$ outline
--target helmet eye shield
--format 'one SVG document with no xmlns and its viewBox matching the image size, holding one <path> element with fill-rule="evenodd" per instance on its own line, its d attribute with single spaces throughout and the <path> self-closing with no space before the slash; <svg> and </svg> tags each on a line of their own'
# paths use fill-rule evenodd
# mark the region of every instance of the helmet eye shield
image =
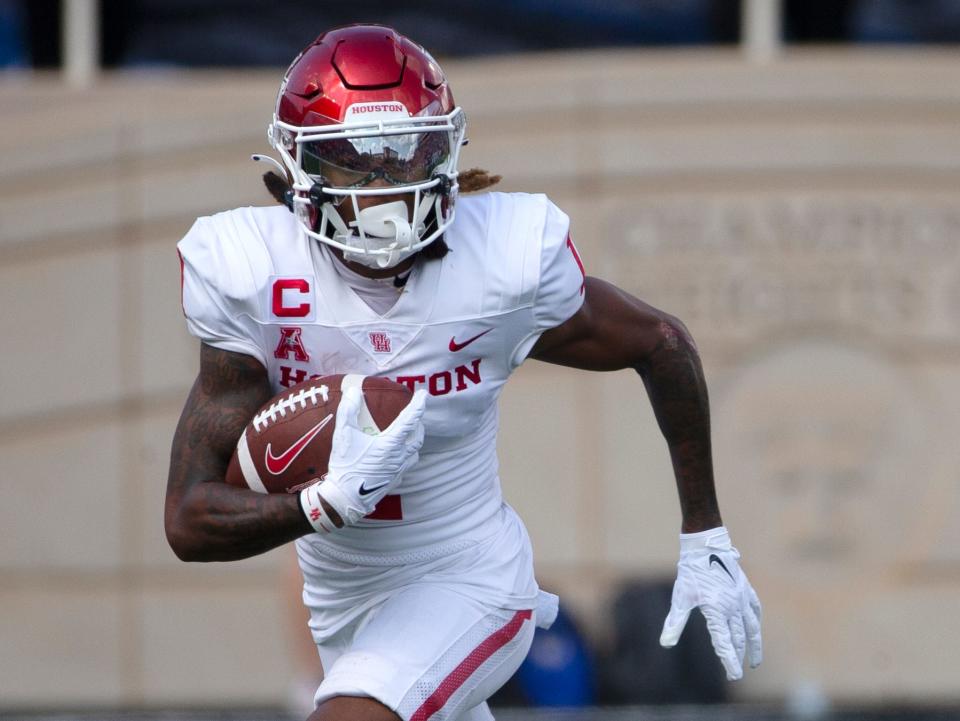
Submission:
<svg viewBox="0 0 960 721">
<path fill-rule="evenodd" d="M 402 134 L 313 140 L 300 143 L 302 169 L 310 176 L 322 179 L 323 184 L 335 188 L 354 188 L 361 187 L 381 178 L 391 185 L 403 185 L 420 183 L 431 179 L 435 171 L 447 163 L 451 154 L 451 134 L 440 129 Z"/>
</svg>

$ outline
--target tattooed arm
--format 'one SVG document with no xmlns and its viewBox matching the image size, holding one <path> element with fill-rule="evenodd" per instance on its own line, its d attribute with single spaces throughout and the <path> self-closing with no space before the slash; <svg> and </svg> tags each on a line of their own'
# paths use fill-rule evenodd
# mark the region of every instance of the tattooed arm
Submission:
<svg viewBox="0 0 960 721">
<path fill-rule="evenodd" d="M 685 326 L 677 319 L 644 303 L 604 281 L 589 277 L 585 280 L 585 301 L 580 310 L 566 322 L 544 333 L 530 355 L 542 361 L 583 369 L 601 371 L 634 368 L 642 377 L 659 425 L 669 447 L 681 505 L 683 533 L 689 533 L 722 526 L 715 492 L 711 452 L 708 397 L 697 349 Z"/>
<path fill-rule="evenodd" d="M 168 541 L 178 557 L 185 561 L 235 560 L 259 554 L 313 531 L 303 515 L 297 495 L 266 495 L 226 485 L 223 481 L 234 447 L 246 424 L 261 405 L 273 395 L 263 366 L 251 356 L 219 350 L 202 343 L 200 372 L 189 394 L 173 440 L 165 506 L 165 528 Z"/>
<path fill-rule="evenodd" d="M 759 600 L 738 562 L 740 557 L 722 523 L 717 505 L 712 468 L 707 392 L 695 344 L 681 322 L 598 279 L 585 278 L 585 303 L 571 319 L 542 335 L 533 350 L 534 357 L 550 362 L 591 370 L 613 370 L 632 367 L 641 375 L 670 451 L 680 499 L 682 518 L 678 572 L 659 643 L 670 648 L 678 642 L 693 608 L 701 609 L 712 643 L 731 681 L 742 677 L 744 656 L 749 648 L 752 667 L 760 664 L 762 653 Z"/>
</svg>

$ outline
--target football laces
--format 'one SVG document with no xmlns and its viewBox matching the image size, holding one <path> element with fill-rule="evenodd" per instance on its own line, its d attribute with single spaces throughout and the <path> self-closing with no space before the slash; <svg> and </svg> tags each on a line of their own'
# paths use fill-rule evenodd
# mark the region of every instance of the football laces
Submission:
<svg viewBox="0 0 960 721">
<path fill-rule="evenodd" d="M 259 432 L 277 420 L 277 416 L 284 418 L 288 411 L 296 412 L 298 404 L 301 410 L 306 409 L 308 401 L 314 407 L 318 402 L 318 395 L 322 397 L 324 403 L 329 402 L 329 390 L 326 384 L 315 386 L 308 389 L 304 389 L 285 397 L 274 403 L 256 415 L 252 421 L 255 432 Z"/>
</svg>

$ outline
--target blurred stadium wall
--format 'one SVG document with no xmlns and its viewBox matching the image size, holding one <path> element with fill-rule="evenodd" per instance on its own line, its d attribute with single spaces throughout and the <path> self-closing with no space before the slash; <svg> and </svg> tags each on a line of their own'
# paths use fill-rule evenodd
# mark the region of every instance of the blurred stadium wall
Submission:
<svg viewBox="0 0 960 721">
<path fill-rule="evenodd" d="M 718 481 L 725 518 L 765 605 L 766 662 L 732 691 L 741 700 L 782 698 L 799 682 L 820 687 L 834 699 L 859 702 L 956 700 L 960 690 L 960 481 L 960 56 L 917 50 L 795 51 L 768 65 L 750 66 L 732 51 L 571 53 L 446 63 L 471 127 L 464 162 L 504 174 L 503 190 L 545 191 L 570 214 L 587 269 L 684 318 L 699 341 L 712 391 Z M 3 340 L 0 417 L 0 707 L 279 704 L 293 675 L 285 578 L 290 548 L 241 563 L 186 566 L 175 559 L 162 537 L 162 503 L 171 433 L 197 365 L 197 344 L 183 329 L 174 245 L 196 216 L 268 200 L 249 153 L 262 151 L 280 72 L 163 73 L 108 76 L 86 91 L 67 90 L 55 77 L 13 75 L 0 81 L 0 336 Z M 587 374 L 530 363 L 504 393 L 500 444 L 504 490 L 530 526 L 543 585 L 559 592 L 599 645 L 610 640 L 609 601 L 621 580 L 671 576 L 679 518 L 668 458 L 640 382 L 631 373 Z"/>
</svg>

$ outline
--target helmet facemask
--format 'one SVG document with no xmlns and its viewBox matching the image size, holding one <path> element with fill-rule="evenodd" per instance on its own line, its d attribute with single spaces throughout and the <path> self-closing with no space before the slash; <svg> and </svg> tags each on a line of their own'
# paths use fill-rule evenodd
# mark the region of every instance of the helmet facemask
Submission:
<svg viewBox="0 0 960 721">
<path fill-rule="evenodd" d="M 459 106 L 447 115 L 423 115 L 410 117 L 401 103 L 361 103 L 348 107 L 344 123 L 300 127 L 280 121 L 275 114 L 267 135 L 292 179 L 293 211 L 306 234 L 343 251 L 345 259 L 373 268 L 388 268 L 396 265 L 436 240 L 452 222 L 457 188 L 457 165 L 465 131 L 465 117 Z M 410 194 L 410 202 L 392 201 L 361 209 L 358 198 Z M 349 202 L 354 220 L 347 222 L 338 210 Z M 374 188 L 367 187 L 376 180 L 384 181 Z"/>
</svg>

